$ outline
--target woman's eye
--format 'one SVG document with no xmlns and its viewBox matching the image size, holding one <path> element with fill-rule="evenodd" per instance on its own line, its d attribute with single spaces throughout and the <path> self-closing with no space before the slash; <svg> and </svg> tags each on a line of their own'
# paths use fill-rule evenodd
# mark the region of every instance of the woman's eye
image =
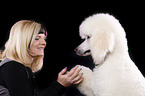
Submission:
<svg viewBox="0 0 145 96">
<path fill-rule="evenodd" d="M 36 37 L 35 40 L 39 40 L 39 37 Z"/>
</svg>

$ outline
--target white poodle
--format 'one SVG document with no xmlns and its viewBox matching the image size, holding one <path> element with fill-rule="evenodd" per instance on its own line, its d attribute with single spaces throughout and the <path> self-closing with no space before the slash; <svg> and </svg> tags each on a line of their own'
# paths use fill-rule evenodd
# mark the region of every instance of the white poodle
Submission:
<svg viewBox="0 0 145 96">
<path fill-rule="evenodd" d="M 126 35 L 124 30 L 118 20 L 116 19 L 112 16 L 108 14 L 104 14 L 100 13 L 102 14 L 96 14 L 85 19 L 80 26 L 80 34 L 81 38 L 86 40 L 81 44 L 76 49 L 77 54 L 83 56 L 92 55 L 94 62 L 97 66 L 93 69 L 93 71 L 86 67 L 80 65 L 79 67 L 82 67 L 83 77 L 84 75 L 84 80 L 79 86 L 78 84 L 78 89 L 84 94 L 87 96 L 145 96 L 145 79 L 137 67 L 134 63 L 130 58 L 128 51 Z"/>
</svg>

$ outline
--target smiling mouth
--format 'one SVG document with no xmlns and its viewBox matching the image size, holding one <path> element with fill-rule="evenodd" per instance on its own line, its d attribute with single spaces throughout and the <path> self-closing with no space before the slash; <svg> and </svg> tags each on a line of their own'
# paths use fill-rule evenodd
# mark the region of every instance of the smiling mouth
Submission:
<svg viewBox="0 0 145 96">
<path fill-rule="evenodd" d="M 39 47 L 41 48 L 36 48 L 42 51 L 44 50 L 44 47 Z"/>
</svg>

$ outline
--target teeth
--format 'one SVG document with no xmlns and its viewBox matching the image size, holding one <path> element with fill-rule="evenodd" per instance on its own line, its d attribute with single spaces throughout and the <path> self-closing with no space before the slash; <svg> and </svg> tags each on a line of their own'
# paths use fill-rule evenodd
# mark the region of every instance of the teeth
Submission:
<svg viewBox="0 0 145 96">
<path fill-rule="evenodd" d="M 37 48 L 40 49 L 45 49 L 43 47 L 39 47 L 41 48 Z"/>
<path fill-rule="evenodd" d="M 45 49 L 43 48 L 37 48 L 42 51 Z"/>
</svg>

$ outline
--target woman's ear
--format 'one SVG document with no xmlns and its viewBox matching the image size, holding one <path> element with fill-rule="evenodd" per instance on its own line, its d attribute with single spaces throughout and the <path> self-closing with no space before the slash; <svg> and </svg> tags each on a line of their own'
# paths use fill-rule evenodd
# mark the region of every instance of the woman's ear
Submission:
<svg viewBox="0 0 145 96">
<path fill-rule="evenodd" d="M 103 62 L 108 52 L 112 52 L 114 47 L 114 40 L 115 38 L 113 33 L 108 31 L 97 31 L 99 32 L 94 32 L 94 33 L 90 39 L 90 44 L 92 56 L 94 60 L 95 65 L 96 64 L 99 64 Z"/>
</svg>

